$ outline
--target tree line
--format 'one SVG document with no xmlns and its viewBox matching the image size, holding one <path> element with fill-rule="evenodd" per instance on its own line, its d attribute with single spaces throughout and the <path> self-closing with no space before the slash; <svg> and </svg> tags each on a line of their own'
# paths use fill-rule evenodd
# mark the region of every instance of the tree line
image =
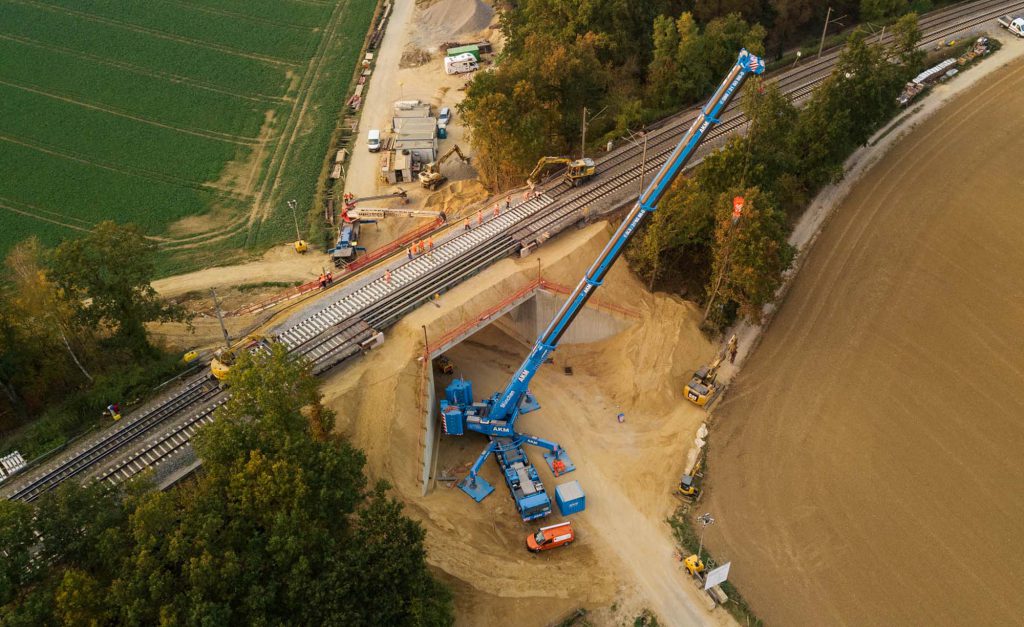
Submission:
<svg viewBox="0 0 1024 627">
<path fill-rule="evenodd" d="M 34 237 L 15 247 L 6 257 L 0 282 L 0 431 L 10 434 L 13 429 L 31 430 L 23 440 L 27 457 L 62 443 L 67 435 L 97 420 L 106 405 L 136 396 L 176 368 L 177 358 L 167 356 L 149 342 L 145 325 L 150 322 L 190 321 L 190 315 L 182 307 L 158 298 L 150 283 L 155 273 L 154 260 L 156 245 L 136 226 L 103 222 L 82 238 L 65 241 L 53 249 L 44 248 Z"/>
<path fill-rule="evenodd" d="M 653 286 L 672 285 L 705 303 L 705 316 L 715 327 L 731 323 L 738 315 L 758 323 L 764 306 L 771 301 L 795 252 L 787 242 L 790 229 L 815 193 L 823 186 L 842 177 L 844 160 L 895 112 L 898 89 L 919 70 L 923 54 L 915 48 L 920 38 L 915 14 L 902 17 L 891 27 L 895 40 L 889 48 L 869 43 L 863 31 L 852 34 L 833 71 L 799 111 L 776 87 L 753 77 L 744 89 L 743 105 L 749 124 L 747 134 L 730 138 L 724 147 L 708 155 L 690 176 L 676 183 L 627 254 L 633 268 Z M 739 220 L 733 218 L 733 198 L 745 199 Z"/>
<path fill-rule="evenodd" d="M 931 10 L 932 0 L 837 0 L 829 4 L 807 0 L 706 0 L 633 2 L 629 0 L 523 0 L 507 4 L 499 15 L 505 43 L 496 69 L 478 73 L 468 85 L 466 98 L 459 107 L 470 130 L 481 180 L 496 191 L 519 185 L 540 156 L 579 154 L 584 106 L 591 112 L 587 136 L 596 147 L 699 101 L 716 85 L 742 46 L 759 55 L 781 56 L 786 48 L 819 35 L 830 4 L 833 18 L 844 17 L 846 26 L 860 20 L 885 22 L 909 11 Z"/>
<path fill-rule="evenodd" d="M 242 356 L 232 371 L 232 398 L 216 413 L 216 420 L 199 431 L 192 444 L 203 463 L 199 477 L 168 492 L 149 491 L 143 483 L 119 489 L 68 482 L 35 503 L 0 501 L 0 539 L 6 558 L 0 562 L 0 623 L 7 625 L 73 624 L 78 625 L 445 625 L 453 623 L 451 593 L 429 573 L 425 562 L 424 529 L 402 513 L 402 506 L 387 494 L 387 483 L 369 484 L 363 472 L 364 454 L 333 434 L 334 414 L 322 405 L 318 385 L 306 362 L 295 359 L 279 346 L 267 357 Z"/>
</svg>

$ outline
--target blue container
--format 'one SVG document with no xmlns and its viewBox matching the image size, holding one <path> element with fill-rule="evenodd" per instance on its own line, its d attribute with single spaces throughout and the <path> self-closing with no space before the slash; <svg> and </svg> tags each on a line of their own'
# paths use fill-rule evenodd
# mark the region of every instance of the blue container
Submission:
<svg viewBox="0 0 1024 627">
<path fill-rule="evenodd" d="M 578 481 L 572 481 L 556 486 L 556 501 L 561 514 L 564 516 L 584 511 L 585 507 L 585 495 Z"/>
</svg>

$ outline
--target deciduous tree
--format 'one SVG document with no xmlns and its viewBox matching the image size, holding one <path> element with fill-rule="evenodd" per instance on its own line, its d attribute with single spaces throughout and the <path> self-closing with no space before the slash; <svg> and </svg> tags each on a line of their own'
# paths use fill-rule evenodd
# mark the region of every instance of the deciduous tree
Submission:
<svg viewBox="0 0 1024 627">
<path fill-rule="evenodd" d="M 721 196 L 716 204 L 716 223 L 711 282 L 708 291 L 708 300 L 705 315 L 721 323 L 722 308 L 715 307 L 721 302 L 731 301 L 738 304 L 740 315 L 754 323 L 760 323 L 764 306 L 772 300 L 782 281 L 782 274 L 791 264 L 794 252 L 786 240 L 787 233 L 785 215 L 774 207 L 771 199 L 756 188 L 737 189 Z M 732 215 L 733 205 L 732 198 L 740 195 L 744 200 L 741 218 L 735 221 Z"/>
<path fill-rule="evenodd" d="M 109 220 L 99 224 L 85 237 L 64 241 L 54 252 L 51 264 L 52 278 L 76 306 L 78 317 L 92 326 L 109 328 L 124 345 L 139 355 L 151 352 L 144 325 L 148 322 L 189 321 L 190 317 L 182 307 L 168 303 L 159 298 L 151 285 L 155 270 L 154 257 L 156 247 L 136 225 L 117 225 Z"/>
</svg>

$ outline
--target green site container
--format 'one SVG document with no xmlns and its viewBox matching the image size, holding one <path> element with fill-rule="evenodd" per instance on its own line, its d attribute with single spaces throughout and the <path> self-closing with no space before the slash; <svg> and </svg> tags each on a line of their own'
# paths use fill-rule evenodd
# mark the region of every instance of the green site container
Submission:
<svg viewBox="0 0 1024 627">
<path fill-rule="evenodd" d="M 467 53 L 472 54 L 478 63 L 480 60 L 480 49 L 478 45 L 473 44 L 471 45 L 461 46 L 448 49 L 446 55 L 446 56 L 451 57 Z"/>
</svg>

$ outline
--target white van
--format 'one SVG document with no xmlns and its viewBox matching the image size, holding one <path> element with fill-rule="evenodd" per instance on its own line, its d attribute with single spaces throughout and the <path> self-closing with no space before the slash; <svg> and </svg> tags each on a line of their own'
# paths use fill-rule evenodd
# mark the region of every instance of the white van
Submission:
<svg viewBox="0 0 1024 627">
<path fill-rule="evenodd" d="M 369 152 L 378 152 L 381 148 L 381 131 L 377 129 L 372 129 L 368 131 L 367 144 Z"/>
<path fill-rule="evenodd" d="M 478 63 L 473 55 L 469 53 L 465 53 L 451 57 L 445 57 L 444 62 L 445 70 L 447 74 L 457 74 L 475 71 L 479 69 Z"/>
</svg>

